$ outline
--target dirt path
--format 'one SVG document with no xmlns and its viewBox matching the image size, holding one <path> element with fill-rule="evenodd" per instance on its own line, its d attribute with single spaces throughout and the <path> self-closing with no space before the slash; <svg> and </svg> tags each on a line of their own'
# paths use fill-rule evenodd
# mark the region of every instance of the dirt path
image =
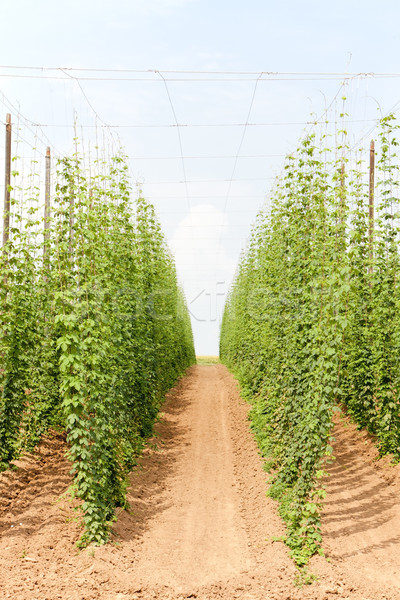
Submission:
<svg viewBox="0 0 400 600">
<path fill-rule="evenodd" d="M 175 436 L 176 465 L 167 482 L 166 497 L 171 501 L 165 510 L 159 512 L 143 538 L 142 552 L 137 565 L 137 576 L 150 583 L 154 581 L 177 588 L 202 585 L 217 581 L 224 581 L 251 565 L 244 523 L 238 508 L 239 502 L 233 463 L 234 456 L 228 420 L 229 416 L 227 389 L 219 384 L 217 369 L 213 368 L 213 376 L 209 377 L 210 369 L 201 367 L 193 379 L 193 383 L 184 394 L 186 410 L 175 420 L 181 432 L 179 442 Z"/>
<path fill-rule="evenodd" d="M 321 577 L 317 583 L 299 590 L 293 584 L 296 571 L 283 544 L 271 539 L 284 533 L 274 502 L 265 496 L 267 479 L 247 422 L 248 405 L 240 399 L 234 380 L 222 365 L 194 367 L 168 395 L 153 439 L 132 475 L 129 496 L 131 510 L 119 513 L 111 544 L 78 552 L 75 545 L 80 529 L 71 502 L 61 496 L 70 483 L 68 464 L 63 457 L 65 447 L 62 438 L 47 439 L 42 445 L 39 454 L 20 461 L 20 469 L 0 474 L 0 597 L 16 600 L 124 600 L 180 600 L 184 598 L 262 600 L 400 600 L 400 576 L 397 567 L 400 536 L 400 515 L 397 502 L 399 488 L 396 469 L 377 470 L 372 459 L 371 444 L 351 427 L 338 422 L 336 449 L 338 458 L 332 466 L 324 520 L 325 546 L 331 562 L 319 557 L 312 560 L 311 569 Z"/>
</svg>

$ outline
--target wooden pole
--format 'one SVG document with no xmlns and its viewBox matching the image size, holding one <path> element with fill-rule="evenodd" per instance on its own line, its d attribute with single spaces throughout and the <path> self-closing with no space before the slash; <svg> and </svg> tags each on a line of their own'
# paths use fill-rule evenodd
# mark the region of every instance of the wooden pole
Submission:
<svg viewBox="0 0 400 600">
<path fill-rule="evenodd" d="M 344 195 L 345 181 L 345 166 L 344 162 L 342 162 L 341 167 L 341 186 L 342 192 Z"/>
<path fill-rule="evenodd" d="M 72 189 L 69 201 L 70 207 L 69 228 L 69 252 L 71 260 L 72 261 L 73 246 L 74 234 L 74 207 L 75 203 L 73 194 L 74 188 L 72 188 Z"/>
<path fill-rule="evenodd" d="M 3 224 L 3 249 L 9 240 L 10 230 L 10 215 L 11 203 L 10 198 L 11 176 L 11 134 L 12 130 L 11 119 L 11 114 L 6 114 L 6 126 L 5 149 L 5 188 L 4 201 Z"/>
<path fill-rule="evenodd" d="M 340 184 L 340 223 L 343 224 L 344 220 L 344 214 L 345 192 L 345 165 L 343 161 L 341 165 Z"/>
<path fill-rule="evenodd" d="M 51 168 L 51 151 L 49 146 L 46 150 L 45 167 L 45 196 L 44 219 L 44 238 L 43 257 L 45 261 L 48 251 L 47 244 L 50 237 L 50 218 L 51 214 L 50 193 L 50 186 L 51 182 L 50 178 Z"/>
<path fill-rule="evenodd" d="M 368 271 L 369 273 L 373 273 L 373 261 L 374 253 L 373 248 L 374 226 L 374 193 L 375 171 L 375 145 L 373 139 L 370 144 L 370 159 L 369 182 L 369 253 L 370 265 Z"/>
</svg>

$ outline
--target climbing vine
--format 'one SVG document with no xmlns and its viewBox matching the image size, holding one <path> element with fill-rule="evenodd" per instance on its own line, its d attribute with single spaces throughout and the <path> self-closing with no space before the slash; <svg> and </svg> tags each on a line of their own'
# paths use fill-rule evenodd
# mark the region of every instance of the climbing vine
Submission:
<svg viewBox="0 0 400 600">
<path fill-rule="evenodd" d="M 12 208 L 14 226 L 7 247 L 3 248 L 0 278 L 1 310 L 0 435 L 1 468 L 5 468 L 25 450 L 31 449 L 51 426 L 65 431 L 74 479 L 75 495 L 81 500 L 85 529 L 79 544 L 106 542 L 117 506 L 126 506 L 127 477 L 151 430 L 164 393 L 195 359 L 190 321 L 183 294 L 178 284 L 174 264 L 152 206 L 142 198 L 133 202 L 125 157 L 120 153 L 106 159 L 101 151 L 89 165 L 76 140 L 73 155 L 59 159 L 54 178 L 51 214 L 45 239 L 39 184 L 27 203 L 25 193 L 15 195 Z"/>
<path fill-rule="evenodd" d="M 400 390 L 399 347 L 399 213 L 396 125 L 393 115 L 381 119 L 377 150 L 376 184 L 372 192 L 368 185 L 369 170 L 359 153 L 349 151 L 345 126 L 331 134 L 316 128 L 303 139 L 297 151 L 287 158 L 283 174 L 272 196 L 272 210 L 260 213 L 247 248 L 243 255 L 227 301 L 222 323 L 220 349 L 222 359 L 237 375 L 244 394 L 253 404 L 251 413 L 252 427 L 272 475 L 268 494 L 280 502 L 280 512 L 287 526 L 286 542 L 297 565 L 302 568 L 314 553 L 322 551 L 320 516 L 325 490 L 326 462 L 332 459 L 334 413 L 345 409 L 361 427 L 365 427 L 374 435 L 381 454 L 391 453 L 397 461 L 400 457 L 399 394 Z M 370 215 L 371 192 L 375 201 L 375 220 Z"/>
</svg>

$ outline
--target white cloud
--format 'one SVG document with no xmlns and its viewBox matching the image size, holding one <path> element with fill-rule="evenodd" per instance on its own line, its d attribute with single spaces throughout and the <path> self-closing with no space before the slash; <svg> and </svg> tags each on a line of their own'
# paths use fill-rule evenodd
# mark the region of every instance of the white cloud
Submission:
<svg viewBox="0 0 400 600">
<path fill-rule="evenodd" d="M 179 223 L 172 237 L 170 244 L 176 260 L 178 271 L 182 280 L 187 281 L 196 281 L 198 287 L 214 286 L 222 278 L 232 278 L 236 262 L 228 256 L 224 247 L 223 240 L 228 228 L 228 215 L 211 204 L 200 204 L 191 208 L 189 212 Z"/>
<path fill-rule="evenodd" d="M 184 282 L 184 287 L 196 342 L 196 350 L 198 354 L 218 353 L 219 326 L 227 291 L 233 276 L 236 264 L 234 259 L 229 256 L 224 248 L 223 239 L 229 228 L 228 215 L 211 204 L 201 204 L 191 208 L 188 213 L 179 223 L 170 242 L 170 246 L 175 257 L 179 279 Z"/>
</svg>

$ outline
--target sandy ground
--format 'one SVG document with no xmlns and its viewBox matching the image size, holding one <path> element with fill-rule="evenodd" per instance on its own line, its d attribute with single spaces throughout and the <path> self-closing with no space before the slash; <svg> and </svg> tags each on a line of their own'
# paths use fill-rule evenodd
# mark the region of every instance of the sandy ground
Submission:
<svg viewBox="0 0 400 600">
<path fill-rule="evenodd" d="M 335 449 L 337 460 L 331 465 L 323 523 L 326 554 L 330 562 L 320 557 L 312 559 L 311 570 L 320 577 L 313 585 L 298 589 L 293 583 L 296 571 L 283 544 L 271 539 L 284 531 L 275 503 L 265 495 L 267 478 L 247 421 L 248 405 L 240 399 L 234 379 L 222 365 L 194 366 L 168 395 L 153 438 L 132 475 L 129 493 L 130 510 L 120 512 L 110 544 L 78 551 L 75 544 L 81 532 L 78 513 L 73 510 L 74 502 L 64 495 L 70 482 L 69 466 L 64 457 L 65 443 L 61 435 L 46 438 L 37 452 L 17 462 L 19 469 L 0 474 L 0 597 L 18 600 L 96 600 L 198 599 L 289 600 L 400 600 L 400 568 L 399 564 L 400 514 L 397 498 L 400 488 L 399 468 L 375 461 L 376 453 L 370 440 L 343 417 L 337 420 Z"/>
</svg>

